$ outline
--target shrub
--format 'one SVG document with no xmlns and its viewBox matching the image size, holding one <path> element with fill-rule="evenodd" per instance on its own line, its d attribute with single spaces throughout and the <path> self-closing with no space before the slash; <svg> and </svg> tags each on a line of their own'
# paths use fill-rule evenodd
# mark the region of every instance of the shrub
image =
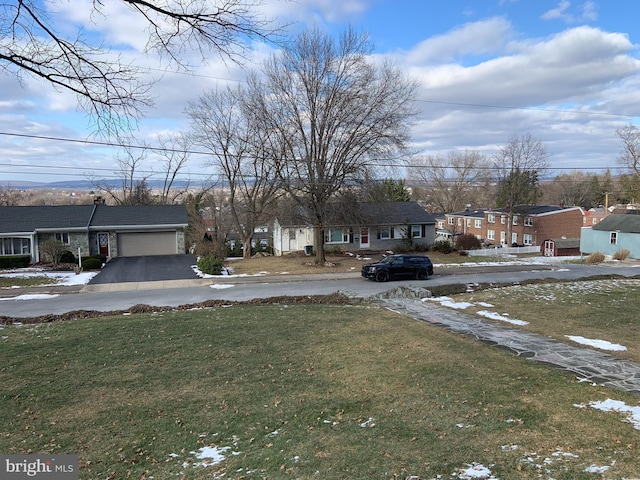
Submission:
<svg viewBox="0 0 640 480">
<path fill-rule="evenodd" d="M 413 251 L 418 252 L 427 252 L 431 250 L 431 246 L 425 243 L 414 243 L 413 247 Z"/>
<path fill-rule="evenodd" d="M 586 260 L 587 265 L 588 264 L 595 264 L 602 263 L 605 259 L 605 255 L 599 252 L 596 252 L 589 254 Z"/>
<path fill-rule="evenodd" d="M 232 246 L 230 242 L 226 244 L 226 255 L 229 257 L 243 257 L 243 248 L 240 242 L 236 241 Z"/>
<path fill-rule="evenodd" d="M 31 258 L 30 255 L 12 255 L 10 256 L 0 256 L 0 269 L 19 268 L 23 268 L 28 267 L 31 262 Z"/>
<path fill-rule="evenodd" d="M 43 257 L 51 263 L 55 265 L 61 263 L 61 259 L 63 255 L 67 252 L 66 246 L 61 242 L 57 240 L 53 239 L 48 239 L 40 245 L 39 249 Z"/>
<path fill-rule="evenodd" d="M 475 235 L 471 234 L 463 234 L 458 237 L 456 241 L 455 247 L 459 250 L 467 250 L 478 249 L 481 247 L 481 243 L 479 239 Z"/>
<path fill-rule="evenodd" d="M 93 258 L 99 260 L 101 263 L 102 264 L 106 263 L 107 257 L 106 255 L 100 254 L 95 254 L 86 258 Z"/>
<path fill-rule="evenodd" d="M 197 266 L 200 271 L 205 274 L 212 275 L 221 275 L 224 264 L 224 260 L 218 257 L 207 256 L 199 258 L 197 262 Z"/>
<path fill-rule="evenodd" d="M 432 250 L 444 253 L 450 253 L 454 250 L 450 242 L 446 240 L 442 240 L 437 242 L 432 246 Z"/>
<path fill-rule="evenodd" d="M 341 247 L 338 245 L 329 245 L 324 247 L 324 249 L 325 253 L 330 254 L 340 255 L 343 251 Z"/>
<path fill-rule="evenodd" d="M 81 266 L 83 270 L 99 270 L 102 266 L 103 262 L 99 259 L 94 257 L 86 257 L 82 262 Z"/>
<path fill-rule="evenodd" d="M 68 263 L 73 264 L 77 263 L 77 260 L 75 256 L 72 252 L 67 250 L 61 255 L 60 259 L 60 263 Z"/>
<path fill-rule="evenodd" d="M 621 249 L 617 251 L 616 251 L 612 258 L 615 260 L 620 260 L 618 261 L 624 260 L 628 258 L 631 252 L 627 249 Z"/>
</svg>

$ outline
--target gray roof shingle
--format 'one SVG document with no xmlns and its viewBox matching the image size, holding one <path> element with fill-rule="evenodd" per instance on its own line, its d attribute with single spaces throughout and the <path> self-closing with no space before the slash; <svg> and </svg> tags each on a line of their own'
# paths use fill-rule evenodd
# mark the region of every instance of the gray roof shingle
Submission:
<svg viewBox="0 0 640 480">
<path fill-rule="evenodd" d="M 640 233 L 640 215 L 636 214 L 610 214 L 596 225 L 592 227 L 593 230 L 606 231 L 617 231 L 629 233 Z"/>
<path fill-rule="evenodd" d="M 18 206 L 0 207 L 0 233 L 29 233 L 39 231 L 67 231 L 90 228 L 123 227 L 133 227 L 186 226 L 188 222 L 186 208 L 182 205 L 109 206 L 105 205 L 64 205 L 60 206 Z"/>
</svg>

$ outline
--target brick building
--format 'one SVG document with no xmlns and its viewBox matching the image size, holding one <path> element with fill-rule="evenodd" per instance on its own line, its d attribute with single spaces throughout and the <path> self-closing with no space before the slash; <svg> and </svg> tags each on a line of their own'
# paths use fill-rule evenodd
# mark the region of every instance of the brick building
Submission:
<svg viewBox="0 0 640 480">
<path fill-rule="evenodd" d="M 453 239 L 462 234 L 472 234 L 488 245 L 527 245 L 535 246 L 542 245 L 547 239 L 574 238 L 579 239 L 585 213 L 581 207 L 540 206 L 536 205 L 520 205 L 515 208 L 511 219 L 506 209 L 468 210 L 445 214 L 446 220 L 444 224 L 445 229 Z"/>
</svg>

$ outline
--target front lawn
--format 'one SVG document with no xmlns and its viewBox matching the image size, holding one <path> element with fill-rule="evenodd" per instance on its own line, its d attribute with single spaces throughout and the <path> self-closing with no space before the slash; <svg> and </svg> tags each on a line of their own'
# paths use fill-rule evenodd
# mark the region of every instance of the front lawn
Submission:
<svg viewBox="0 0 640 480">
<path fill-rule="evenodd" d="M 5 326 L 0 332 L 2 398 L 0 448 L 3 453 L 79 453 L 81 479 L 276 479 L 447 478 L 554 479 L 595 479 L 637 476 L 638 430 L 621 414 L 600 411 L 586 406 L 591 402 L 612 398 L 636 406 L 638 398 L 578 382 L 571 376 L 375 306 L 326 306 L 248 305 L 23 326 Z"/>
<path fill-rule="evenodd" d="M 637 308 L 640 303 L 640 278 L 619 278 L 614 279 L 567 282 L 534 283 L 461 294 L 451 296 L 453 301 L 461 305 L 468 304 L 465 312 L 479 315 L 488 320 L 524 329 L 563 341 L 591 348 L 595 345 L 600 345 L 599 349 L 619 357 L 640 363 L 640 321 Z"/>
</svg>

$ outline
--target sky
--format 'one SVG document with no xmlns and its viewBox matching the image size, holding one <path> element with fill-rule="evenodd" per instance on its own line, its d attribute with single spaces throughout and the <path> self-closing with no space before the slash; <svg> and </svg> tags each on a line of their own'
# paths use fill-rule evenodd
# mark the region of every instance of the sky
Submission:
<svg viewBox="0 0 640 480">
<path fill-rule="evenodd" d="M 291 37 L 305 28 L 315 27 L 337 36 L 349 26 L 369 34 L 375 58 L 386 57 L 419 84 L 415 103 L 420 112 L 411 128 L 411 147 L 421 155 L 441 156 L 453 151 L 475 150 L 490 157 L 514 135 L 529 134 L 547 147 L 551 177 L 577 169 L 587 173 L 620 172 L 618 158 L 623 145 L 615 130 L 630 124 L 640 125 L 640 31 L 637 27 L 638 0 L 449 0 L 445 2 L 421 0 L 264 0 L 261 12 L 287 26 L 285 33 Z M 55 90 L 44 82 L 25 76 L 20 82 L 0 67 L 0 184 L 22 181 L 48 182 L 116 177 L 118 148 L 83 143 L 83 140 L 104 140 L 94 136 L 91 120 L 79 109 L 75 95 Z M 157 82 L 153 88 L 154 104 L 145 114 L 134 133 L 137 144 L 157 145 L 161 136 L 189 130 L 186 106 L 207 90 L 244 80 L 248 69 L 259 69 L 262 62 L 277 51 L 275 45 L 252 43 L 251 58 L 244 68 L 213 59 L 207 64 L 199 63 L 196 54 L 185 53 L 194 70 L 187 73 L 169 69 L 161 59 L 144 52 L 145 25 L 120 2 L 109 2 L 104 17 L 90 16 L 92 0 L 54 0 L 45 4 L 58 29 L 72 33 L 82 28 L 89 38 L 110 48 L 110 55 L 118 55 L 147 69 Z M 204 156 L 192 155 L 181 177 L 197 183 L 213 172 Z M 145 172 L 162 170 L 152 155 L 144 163 Z"/>
</svg>

